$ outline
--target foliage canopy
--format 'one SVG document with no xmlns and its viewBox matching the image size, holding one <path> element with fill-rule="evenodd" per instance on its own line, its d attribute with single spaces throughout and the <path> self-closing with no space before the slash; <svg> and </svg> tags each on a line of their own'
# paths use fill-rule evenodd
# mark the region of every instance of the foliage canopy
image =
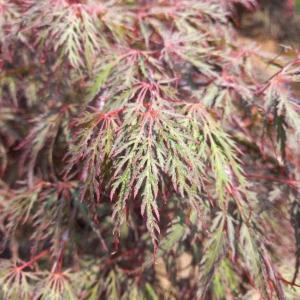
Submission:
<svg viewBox="0 0 300 300">
<path fill-rule="evenodd" d="M 54 0 L 24 1 L 0 0 L 0 43 L 1 47 L 0 104 L 0 225 L 3 255 L 0 271 L 0 296 L 4 299 L 179 299 L 250 299 L 256 290 L 263 299 L 296 299 L 300 249 L 300 205 L 298 196 L 300 175 L 299 151 L 300 123 L 300 103 L 292 87 L 300 81 L 300 59 L 281 59 L 277 72 L 266 79 L 257 65 L 278 65 L 270 54 L 264 52 L 254 45 L 242 43 L 232 25 L 237 4 L 252 10 L 259 8 L 255 0 L 168 0 L 146 1 L 118 0 L 96 1 Z M 183 256 L 190 262 L 185 273 L 180 262 Z M 295 272 L 291 274 L 291 260 L 295 266 Z"/>
</svg>

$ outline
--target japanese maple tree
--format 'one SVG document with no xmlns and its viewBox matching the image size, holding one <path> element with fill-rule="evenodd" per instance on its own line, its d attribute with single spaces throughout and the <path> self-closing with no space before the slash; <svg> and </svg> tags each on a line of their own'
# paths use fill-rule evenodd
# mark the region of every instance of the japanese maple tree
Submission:
<svg viewBox="0 0 300 300">
<path fill-rule="evenodd" d="M 256 0 L 110 0 L 96 1 L 38 0 L 0 0 L 0 43 L 1 47 L 0 102 L 0 226 L 2 257 L 0 264 L 0 299 L 90 299 L 249 299 L 253 296 L 264 299 L 298 299 L 297 280 L 300 250 L 300 204 L 299 200 L 300 166 L 300 102 L 294 88 L 300 80 L 300 58 L 278 58 L 239 38 L 233 26 L 237 6 L 253 11 L 260 8 Z M 276 66 L 277 71 L 268 77 L 259 66 Z M 182 273 L 180 261 L 183 256 L 188 257 L 187 275 Z"/>
</svg>

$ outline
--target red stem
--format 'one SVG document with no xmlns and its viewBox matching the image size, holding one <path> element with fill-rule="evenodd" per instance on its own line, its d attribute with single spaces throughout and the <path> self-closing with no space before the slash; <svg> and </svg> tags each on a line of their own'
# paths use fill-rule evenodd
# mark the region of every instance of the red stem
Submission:
<svg viewBox="0 0 300 300">
<path fill-rule="evenodd" d="M 284 283 L 294 287 L 300 287 L 300 285 L 293 282 L 287 280 L 280 275 L 280 276 L 277 277 L 278 279 L 284 282 Z"/>
<path fill-rule="evenodd" d="M 49 253 L 49 250 L 44 250 L 34 257 L 29 261 L 18 267 L 18 270 L 21 271 L 27 267 L 29 267 L 36 261 L 45 256 Z"/>
<path fill-rule="evenodd" d="M 295 180 L 291 179 L 287 178 L 289 179 L 275 178 L 277 177 L 268 176 L 253 174 L 246 174 L 246 177 L 251 178 L 265 180 L 273 181 L 278 182 L 289 185 L 289 186 L 297 188 L 298 187 L 300 187 L 300 181 Z"/>
</svg>

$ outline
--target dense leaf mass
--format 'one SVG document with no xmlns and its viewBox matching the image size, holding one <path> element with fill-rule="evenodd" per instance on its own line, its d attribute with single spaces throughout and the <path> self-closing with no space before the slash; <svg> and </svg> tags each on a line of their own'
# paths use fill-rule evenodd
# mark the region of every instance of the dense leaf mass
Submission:
<svg viewBox="0 0 300 300">
<path fill-rule="evenodd" d="M 300 102 L 293 88 L 300 80 L 300 60 L 273 57 L 253 44 L 241 40 L 232 26 L 237 7 L 254 10 L 259 8 L 256 0 L 110 0 L 104 1 L 38 0 L 0 0 L 0 230 L 2 258 L 0 262 L 0 299 L 22 299 L 69 300 L 78 299 L 261 299 L 296 299 L 300 296 L 297 281 L 300 245 L 300 205 L 298 192 L 300 180 L 299 144 L 300 132 Z M 278 70 L 268 77 L 265 71 L 270 64 Z"/>
</svg>

